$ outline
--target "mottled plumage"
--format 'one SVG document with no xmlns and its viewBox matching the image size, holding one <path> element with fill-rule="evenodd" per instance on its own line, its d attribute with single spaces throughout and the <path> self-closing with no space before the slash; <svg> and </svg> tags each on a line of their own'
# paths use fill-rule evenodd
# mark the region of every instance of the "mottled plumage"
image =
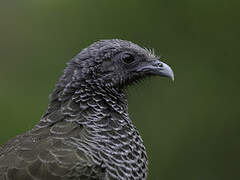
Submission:
<svg viewBox="0 0 240 180">
<path fill-rule="evenodd" d="M 50 102 L 47 110 L 37 125 L 31 130 L 22 135 L 16 137 L 0 147 L 0 180 L 141 180 L 147 179 L 147 167 L 148 163 L 145 148 L 142 140 L 138 132 L 129 117 L 128 112 L 127 102 L 124 89 L 133 82 L 150 75 L 168 76 L 173 78 L 173 74 L 169 66 L 159 61 L 157 57 L 151 52 L 128 41 L 116 40 L 105 40 L 99 41 L 82 50 L 79 54 L 70 61 L 56 85 L 54 90 L 50 97 Z"/>
</svg>

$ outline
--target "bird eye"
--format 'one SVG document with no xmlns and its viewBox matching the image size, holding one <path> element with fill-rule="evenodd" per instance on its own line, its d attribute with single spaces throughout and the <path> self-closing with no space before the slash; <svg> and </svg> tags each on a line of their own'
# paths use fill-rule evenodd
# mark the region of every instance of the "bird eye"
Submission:
<svg viewBox="0 0 240 180">
<path fill-rule="evenodd" d="M 133 55 L 129 54 L 126 54 L 122 57 L 122 61 L 127 64 L 128 64 L 132 63 L 135 59 Z"/>
</svg>

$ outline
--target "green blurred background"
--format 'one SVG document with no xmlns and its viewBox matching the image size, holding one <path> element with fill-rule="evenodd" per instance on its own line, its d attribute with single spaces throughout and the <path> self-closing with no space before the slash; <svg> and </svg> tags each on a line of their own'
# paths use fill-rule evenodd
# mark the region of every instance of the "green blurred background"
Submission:
<svg viewBox="0 0 240 180">
<path fill-rule="evenodd" d="M 240 180 L 240 112 L 239 108 L 240 98 L 240 51 L 239 47 L 240 21 L 240 1 L 234 0 L 150 0 L 141 1 L 137 0 L 124 1 L 116 0 L 53 0 L 49 1 L 45 0 L 18 0 L 2 1 L 0 3 L 0 124 L 0 144 L 17 135 L 31 128 L 38 122 L 48 103 L 48 96 L 61 73 L 67 61 L 77 54 L 80 50 L 95 41 L 101 39 L 117 38 L 130 40 L 143 46 L 154 48 L 158 55 L 162 55 L 165 62 L 172 66 L 176 79 L 174 83 L 162 78 L 155 78 L 146 81 L 138 87 L 129 88 L 129 109 L 131 117 L 138 128 L 144 140 L 149 156 L 149 180 L 156 180 L 160 179 L 169 180 Z"/>
</svg>

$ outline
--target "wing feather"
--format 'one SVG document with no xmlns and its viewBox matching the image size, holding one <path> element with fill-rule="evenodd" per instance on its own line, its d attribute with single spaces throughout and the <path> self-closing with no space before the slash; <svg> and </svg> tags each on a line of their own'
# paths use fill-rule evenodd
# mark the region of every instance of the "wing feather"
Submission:
<svg viewBox="0 0 240 180">
<path fill-rule="evenodd" d="M 105 174 L 105 168 L 95 164 L 94 163 L 86 152 L 79 149 L 73 144 L 67 143 L 68 138 L 64 138 L 64 136 L 69 137 L 78 135 L 80 138 L 81 127 L 74 123 L 61 122 L 47 128 L 45 127 L 40 129 L 36 128 L 24 135 L 11 140 L 0 148 L 0 180 L 71 180 L 99 180 L 104 178 Z"/>
</svg>

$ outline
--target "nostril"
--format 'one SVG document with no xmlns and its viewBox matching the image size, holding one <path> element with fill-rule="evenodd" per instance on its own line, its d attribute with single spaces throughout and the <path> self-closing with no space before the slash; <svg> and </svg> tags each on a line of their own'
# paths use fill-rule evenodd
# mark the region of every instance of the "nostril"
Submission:
<svg viewBox="0 0 240 180">
<path fill-rule="evenodd" d="M 160 68 L 164 66 L 164 63 L 160 62 L 162 61 L 156 60 L 154 62 L 153 60 L 153 65 L 156 67 L 160 67 Z"/>
<path fill-rule="evenodd" d="M 158 63 L 159 68 L 160 67 L 163 67 L 163 64 L 162 63 Z"/>
<path fill-rule="evenodd" d="M 163 67 L 163 63 L 159 62 L 156 62 L 156 66 L 159 67 Z"/>
</svg>

